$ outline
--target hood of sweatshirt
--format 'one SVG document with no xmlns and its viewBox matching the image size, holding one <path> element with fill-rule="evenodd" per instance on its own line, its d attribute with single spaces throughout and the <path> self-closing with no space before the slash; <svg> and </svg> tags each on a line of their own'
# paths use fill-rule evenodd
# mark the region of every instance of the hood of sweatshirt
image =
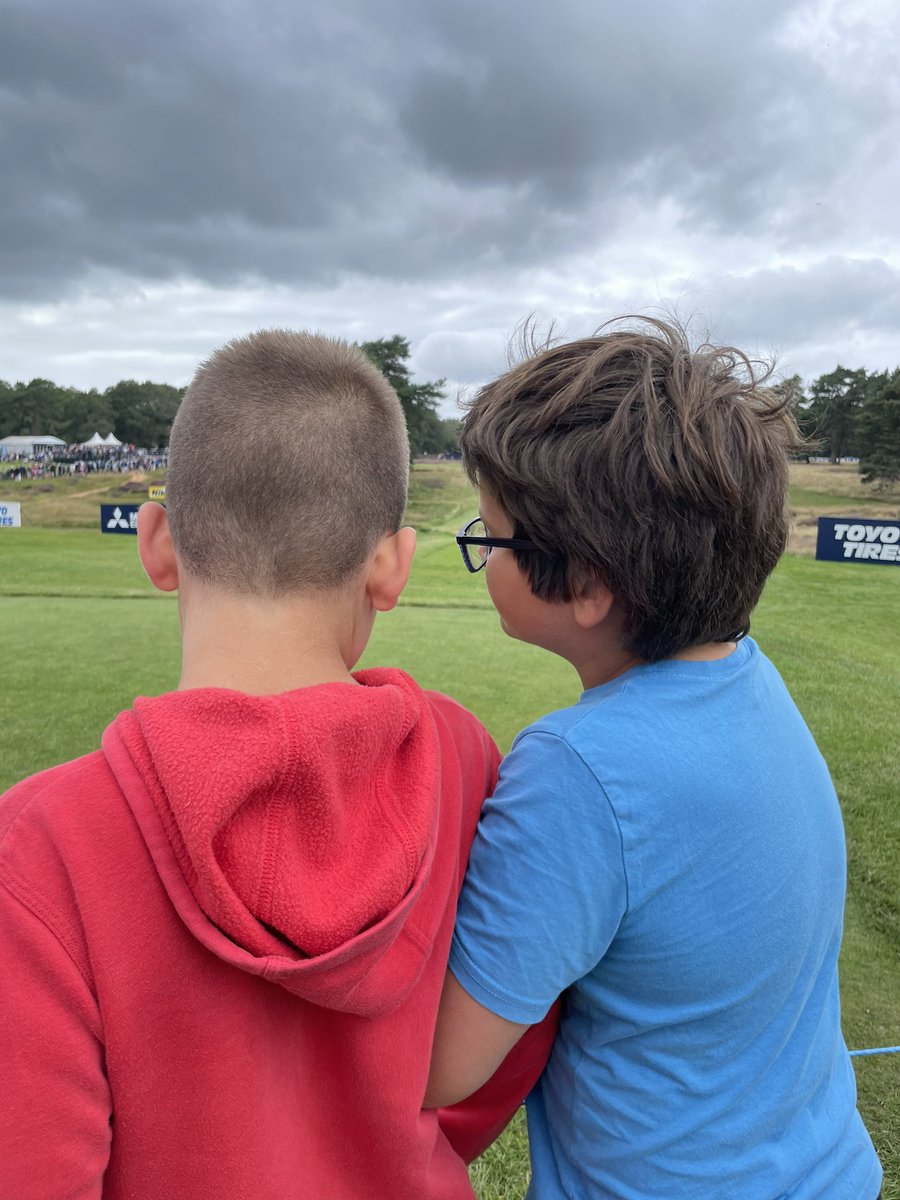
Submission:
<svg viewBox="0 0 900 1200">
<path fill-rule="evenodd" d="M 262 976 L 321 1006 L 369 1016 L 390 1011 L 402 1002 L 418 978 L 429 950 L 408 926 L 432 865 L 440 796 L 439 738 L 429 699 L 407 675 L 394 669 L 358 671 L 354 683 L 326 684 L 271 696 L 251 696 L 225 689 L 198 689 L 139 699 L 106 730 L 102 748 L 138 824 L 161 881 L 185 925 L 210 951 L 237 968 Z"/>
</svg>

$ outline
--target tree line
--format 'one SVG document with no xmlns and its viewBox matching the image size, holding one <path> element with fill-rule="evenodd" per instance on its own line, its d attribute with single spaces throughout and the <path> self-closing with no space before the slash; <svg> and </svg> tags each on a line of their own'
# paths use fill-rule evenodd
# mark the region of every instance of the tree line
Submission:
<svg viewBox="0 0 900 1200">
<path fill-rule="evenodd" d="M 113 432 L 122 442 L 150 449 L 167 445 L 171 424 L 186 389 L 148 381 L 123 380 L 102 391 L 60 387 L 47 379 L 40 378 L 12 384 L 0 380 L 0 436 L 53 434 L 72 444 L 87 441 L 94 432 Z M 458 420 L 440 418 L 438 404 L 444 397 L 444 380 L 416 383 L 412 380 L 408 362 L 411 353 L 408 340 L 399 336 L 362 343 L 360 347 L 396 389 L 405 413 L 413 455 L 457 453 Z"/>
<path fill-rule="evenodd" d="M 774 387 L 789 403 L 812 454 L 820 454 L 835 462 L 847 457 L 858 458 L 862 480 L 886 487 L 900 482 L 900 370 L 872 372 L 840 366 L 805 386 L 799 375 L 790 376 Z M 13 385 L 0 380 L 0 434 L 55 434 L 70 443 L 84 442 L 95 432 L 113 432 L 123 442 L 147 448 L 164 447 L 184 389 L 160 383 L 123 380 L 102 391 L 64 388 L 41 378 Z M 458 420 L 440 418 L 438 404 L 445 396 L 445 380 L 414 383 L 409 369 L 410 347 L 407 339 L 399 336 L 361 343 L 361 348 L 397 391 L 406 417 L 413 455 L 457 453 Z"/>
<path fill-rule="evenodd" d="M 900 482 L 900 367 L 892 371 L 868 372 L 864 369 L 849 369 L 839 365 L 833 371 L 822 375 L 805 388 L 799 375 L 793 375 L 774 387 L 790 404 L 801 432 L 811 446 L 811 450 L 836 463 L 844 458 L 857 458 L 862 481 L 887 488 Z"/>
<path fill-rule="evenodd" d="M 167 384 L 123 380 L 101 392 L 96 389 L 86 391 L 61 387 L 46 379 L 36 378 L 27 383 L 10 384 L 0 380 L 0 433 L 4 435 L 55 435 L 70 443 L 86 442 L 95 431 L 105 434 L 113 431 L 122 442 L 148 448 L 167 445 L 169 431 L 184 390 Z"/>
</svg>

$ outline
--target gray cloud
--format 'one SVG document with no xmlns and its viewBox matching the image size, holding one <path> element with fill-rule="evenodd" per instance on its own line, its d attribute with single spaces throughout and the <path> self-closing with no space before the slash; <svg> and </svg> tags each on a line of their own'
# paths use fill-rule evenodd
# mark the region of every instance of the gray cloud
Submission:
<svg viewBox="0 0 900 1200">
<path fill-rule="evenodd" d="M 253 324 L 306 324 L 357 339 L 401 333 L 411 338 L 418 373 L 473 386 L 503 367 L 508 336 L 531 310 L 578 336 L 618 312 L 671 303 L 707 314 L 715 331 L 742 344 L 779 348 L 806 373 L 830 369 L 838 358 L 885 366 L 900 333 L 897 232 L 900 25 L 888 0 L 736 0 L 732 3 L 644 0 L 616 7 L 579 0 L 522 0 L 336 1 L 330 6 L 201 1 L 0 0 L 0 326 L 3 330 L 0 377 L 41 373 L 86 387 L 136 373 L 183 382 L 196 358 Z"/>
<path fill-rule="evenodd" d="M 362 28 L 334 30 L 325 11 L 308 23 L 291 7 L 267 6 L 264 22 L 253 7 L 138 3 L 117 7 L 30 2 L 4 6 L 0 17 L 1 151 L 8 168 L 0 216 L 4 281 L 52 280 L 75 276 L 89 263 L 158 278 L 186 273 L 214 279 L 252 273 L 277 277 L 343 265 L 334 255 L 334 235 L 372 207 L 384 209 L 393 184 L 391 134 L 374 96 L 372 72 L 356 72 L 348 79 L 338 72 L 333 35 L 350 58 L 363 59 Z"/>
<path fill-rule="evenodd" d="M 721 309 L 730 325 L 755 331 L 758 338 L 773 345 L 802 343 L 814 337 L 830 337 L 838 343 L 862 327 L 881 333 L 900 327 L 900 272 L 878 259 L 852 260 L 834 257 L 816 264 L 804 271 L 790 266 L 755 272 L 745 278 L 729 278 L 711 291 L 716 307 Z"/>
<path fill-rule="evenodd" d="M 641 2 L 613 9 L 580 0 L 560 0 L 551 10 L 533 0 L 485 5 L 474 0 L 435 0 L 426 6 L 395 0 L 376 9 L 355 0 L 332 7 L 295 5 L 132 0 L 128 5 L 58 0 L 0 0 L 0 153 L 5 168 L 0 208 L 0 288 L 8 295 L 51 296 L 98 266 L 143 278 L 194 277 L 223 284 L 253 277 L 316 286 L 345 273 L 418 280 L 506 264 L 533 264 L 615 236 L 636 209 L 670 195 L 682 208 L 685 226 L 763 231 L 782 238 L 822 238 L 847 218 L 846 205 L 820 202 L 830 183 L 860 163 L 876 85 L 849 83 L 783 38 L 786 21 L 798 6 L 781 0 L 741 0 L 731 5 Z"/>
<path fill-rule="evenodd" d="M 752 271 L 744 275 L 724 277 L 697 292 L 685 292 L 684 312 L 697 311 L 710 325 L 711 339 L 735 344 L 770 361 L 774 360 L 780 374 L 798 373 L 809 380 L 839 364 L 870 369 L 892 369 L 900 364 L 897 335 L 900 328 L 900 270 L 879 259 L 851 259 L 833 256 L 803 268 L 788 266 Z"/>
<path fill-rule="evenodd" d="M 868 42 L 841 50 L 842 72 L 801 49 L 789 38 L 790 18 L 802 7 L 795 3 L 667 5 L 644 2 L 617 8 L 563 2 L 551 11 L 529 0 L 517 6 L 518 20 L 512 21 L 507 7 L 465 1 L 442 13 L 439 29 L 442 52 L 415 73 L 401 118 L 428 165 L 452 178 L 529 188 L 535 202 L 583 216 L 615 195 L 621 207 L 671 196 L 683 207 L 685 227 L 765 233 L 780 241 L 813 241 L 840 228 L 863 185 L 885 160 L 873 149 L 873 131 L 898 123 L 900 109 L 887 56 L 875 74 L 858 71 L 872 50 Z M 891 176 L 897 182 L 897 163 L 891 155 Z M 887 228 L 888 211 L 881 209 L 881 228 Z"/>
</svg>

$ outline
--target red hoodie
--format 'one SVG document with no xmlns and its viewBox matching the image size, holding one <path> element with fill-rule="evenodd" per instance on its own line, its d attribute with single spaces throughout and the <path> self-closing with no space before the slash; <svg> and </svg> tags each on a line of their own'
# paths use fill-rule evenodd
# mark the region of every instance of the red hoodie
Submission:
<svg viewBox="0 0 900 1200">
<path fill-rule="evenodd" d="M 550 1034 L 537 1032 L 470 1108 L 442 1115 L 421 1108 L 456 902 L 482 800 L 493 786 L 499 755 L 480 723 L 451 700 L 422 690 L 399 670 L 369 670 L 355 676 L 360 686 L 334 683 L 261 698 L 213 688 L 138 700 L 106 730 L 101 751 L 21 782 L 0 802 L 0 1063 L 0 1196 L 21 1200 L 65 1197 L 143 1200 L 452 1200 L 472 1196 L 464 1164 L 450 1143 L 469 1158 L 499 1131 L 540 1071 Z"/>
</svg>

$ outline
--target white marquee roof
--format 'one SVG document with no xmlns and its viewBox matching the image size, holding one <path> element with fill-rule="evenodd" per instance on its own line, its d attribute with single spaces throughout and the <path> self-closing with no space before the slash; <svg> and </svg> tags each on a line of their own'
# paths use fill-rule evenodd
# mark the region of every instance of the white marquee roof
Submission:
<svg viewBox="0 0 900 1200">
<path fill-rule="evenodd" d="M 123 444 L 111 431 L 105 438 L 100 436 L 99 432 L 95 432 L 88 440 L 80 444 L 84 448 L 98 447 L 102 446 L 107 447 L 119 446 Z"/>
<path fill-rule="evenodd" d="M 0 445 L 9 448 L 32 448 L 40 446 L 61 446 L 66 444 L 64 440 L 51 435 L 10 435 L 0 439 Z"/>
</svg>

